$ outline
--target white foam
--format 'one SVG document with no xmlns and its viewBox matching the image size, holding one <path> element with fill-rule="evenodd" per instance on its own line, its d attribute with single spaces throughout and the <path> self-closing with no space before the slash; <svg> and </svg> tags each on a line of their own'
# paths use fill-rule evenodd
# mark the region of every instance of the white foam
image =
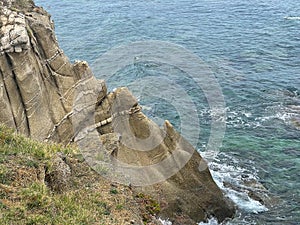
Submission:
<svg viewBox="0 0 300 225">
<path fill-rule="evenodd" d="M 243 112 L 244 115 L 248 118 L 252 116 L 252 113 L 250 112 Z"/>
<path fill-rule="evenodd" d="M 249 213 L 256 213 L 263 212 L 268 210 L 266 206 L 262 205 L 261 203 L 250 198 L 245 190 L 247 190 L 247 188 L 244 184 L 242 176 L 246 176 L 251 180 L 257 180 L 256 171 L 249 171 L 244 168 L 238 167 L 238 161 L 232 157 L 230 157 L 223 153 L 219 153 L 218 157 L 221 157 L 227 161 L 231 161 L 234 165 L 230 165 L 226 164 L 220 160 L 216 159 L 215 161 L 210 163 L 209 167 L 212 175 L 214 179 L 217 184 L 237 206 L 240 209 Z M 237 187 L 237 190 L 234 190 L 230 187 L 225 187 L 223 183 L 228 183 L 233 187 Z M 205 152 L 200 154 L 205 158 Z M 256 187 L 251 187 L 254 188 L 254 192 Z M 257 190 L 258 191 L 260 187 L 258 187 Z"/>
<path fill-rule="evenodd" d="M 210 218 L 207 222 L 201 222 L 197 225 L 219 225 L 218 221 L 216 221 L 218 220 L 214 218 Z M 168 220 L 164 220 L 160 218 L 159 217 L 159 221 L 163 224 L 161 225 L 172 225 L 172 222 Z"/>
<path fill-rule="evenodd" d="M 147 105 L 141 105 L 142 109 L 147 111 L 151 111 L 152 109 L 152 107 Z"/>
<path fill-rule="evenodd" d="M 262 113 L 262 115 L 258 117 L 254 117 L 254 116 L 251 112 L 240 110 L 242 111 L 232 111 L 228 110 L 226 123 L 227 127 L 242 128 L 248 127 L 252 128 L 263 127 L 267 122 L 267 124 L 274 120 L 278 120 L 290 126 L 292 122 L 296 120 L 297 122 L 300 118 L 300 107 L 295 105 L 289 105 L 285 106 L 281 105 L 273 105 L 275 106 L 270 106 L 265 108 L 265 113 Z"/>
<path fill-rule="evenodd" d="M 258 213 L 268 211 L 267 207 L 263 205 L 259 202 L 252 199 L 245 193 L 232 190 L 228 189 L 227 192 L 228 197 L 233 200 L 234 203 L 240 208 L 241 208 L 246 211 L 249 212 L 257 214 Z"/>
<path fill-rule="evenodd" d="M 300 20 L 300 16 L 288 16 L 284 17 L 284 19 L 291 20 Z"/>
<path fill-rule="evenodd" d="M 300 119 L 300 111 L 298 107 L 294 107 L 294 105 L 282 106 L 280 105 L 278 106 L 267 107 L 266 110 L 268 112 L 272 112 L 272 115 L 264 116 L 255 118 L 256 121 L 265 122 L 273 120 L 280 120 L 284 122 L 286 124 L 290 126 L 293 120 L 298 120 L 299 117 Z"/>
<path fill-rule="evenodd" d="M 197 225 L 219 225 L 219 224 L 217 220 L 218 219 L 212 218 L 207 221 L 209 222 L 201 222 Z"/>
<path fill-rule="evenodd" d="M 252 112 L 243 110 L 233 111 L 235 110 L 230 110 L 230 108 L 227 108 L 227 114 L 226 125 L 229 127 L 241 128 L 248 127 L 256 128 L 257 127 L 262 125 L 257 121 L 253 121 L 254 119 Z"/>
<path fill-rule="evenodd" d="M 161 225 L 172 225 L 172 222 L 168 220 L 164 220 L 160 218 L 159 217 L 159 221 L 163 224 Z"/>
<path fill-rule="evenodd" d="M 268 211 L 268 208 L 259 202 L 254 200 L 250 198 L 245 190 L 247 188 L 243 188 L 243 184 L 242 177 L 246 175 L 248 179 L 254 180 L 258 179 L 255 169 L 254 171 L 249 171 L 246 169 L 238 166 L 239 162 L 235 157 L 229 156 L 224 153 L 220 153 L 217 158 L 215 158 L 214 162 L 211 162 L 209 166 L 212 176 L 216 183 L 236 205 L 239 209 L 248 213 L 252 213 L 256 214 L 261 212 Z M 216 218 L 211 218 L 206 222 L 201 222 L 197 225 L 219 225 L 219 224 Z M 173 225 L 169 220 L 165 220 L 159 219 L 162 225 Z M 201 154 L 205 159 L 209 153 L 209 152 L 201 152 Z M 224 224 L 230 225 L 234 225 L 234 221 L 229 221 Z M 231 187 L 224 187 L 224 183 L 229 183 L 233 186 Z M 229 165 L 223 162 L 231 162 L 232 165 Z M 261 185 L 256 189 L 261 191 Z M 235 190 L 232 187 L 233 187 L 241 187 Z M 251 188 L 255 191 L 255 185 Z M 249 161 L 249 165 L 253 162 Z M 246 220 L 244 224 L 248 224 Z"/>
</svg>

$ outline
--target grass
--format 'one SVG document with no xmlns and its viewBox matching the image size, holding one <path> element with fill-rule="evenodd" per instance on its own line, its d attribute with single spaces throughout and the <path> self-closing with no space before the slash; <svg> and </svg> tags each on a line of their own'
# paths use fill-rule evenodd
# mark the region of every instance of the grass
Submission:
<svg viewBox="0 0 300 225">
<path fill-rule="evenodd" d="M 114 188 L 113 187 L 110 191 L 111 194 L 118 194 L 118 190 Z"/>
<path fill-rule="evenodd" d="M 145 207 L 144 211 L 142 214 L 142 216 L 144 224 L 148 224 L 151 220 L 151 215 L 158 215 L 161 210 L 160 205 L 156 200 L 151 197 L 153 196 L 146 195 L 143 193 L 139 193 L 135 195 L 135 199 L 136 198 L 138 202 L 142 203 Z"/>
<path fill-rule="evenodd" d="M 55 154 L 58 152 L 62 152 L 65 154 L 71 154 L 78 153 L 77 149 L 73 147 L 67 147 L 57 144 L 47 144 L 35 141 L 31 139 L 25 137 L 21 135 L 17 135 L 10 129 L 0 124 L 0 154 L 5 157 L 10 156 L 23 154 L 22 155 L 33 157 L 38 160 L 49 160 Z"/>
<path fill-rule="evenodd" d="M 152 216 L 158 212 L 159 206 L 151 197 L 145 195 L 141 195 L 137 198 L 130 187 L 120 185 L 112 184 L 94 171 L 86 164 L 78 149 L 74 146 L 64 146 L 56 144 L 48 144 L 35 141 L 20 135 L 15 134 L 12 130 L 0 125 L 0 224 L 3 225 L 15 224 L 13 225 L 54 224 L 64 225 L 71 224 L 85 224 L 89 225 L 98 224 L 129 224 L 130 221 L 151 221 Z M 64 153 L 72 172 L 69 182 L 69 186 L 61 193 L 53 191 L 47 185 L 45 178 L 46 168 L 51 168 L 53 158 L 59 152 Z"/>
<path fill-rule="evenodd" d="M 13 3 L 13 4 L 11 8 L 12 10 L 16 11 L 23 10 L 35 4 L 33 2 L 32 0 L 18 0 L 14 2 Z"/>
<path fill-rule="evenodd" d="M 9 184 L 9 172 L 5 166 L 1 165 L 0 166 L 0 183 L 5 184 Z"/>
</svg>

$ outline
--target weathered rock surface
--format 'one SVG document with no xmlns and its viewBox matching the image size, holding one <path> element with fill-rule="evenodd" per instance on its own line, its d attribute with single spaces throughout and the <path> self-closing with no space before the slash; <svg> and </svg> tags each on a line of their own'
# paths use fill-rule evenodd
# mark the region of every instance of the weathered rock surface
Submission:
<svg viewBox="0 0 300 225">
<path fill-rule="evenodd" d="M 120 161 L 131 165 L 142 166 L 156 165 L 170 157 L 173 159 L 168 162 L 168 166 L 163 166 L 168 172 L 160 171 L 155 167 L 151 170 L 135 174 L 135 181 L 139 175 L 142 181 L 146 182 L 152 179 L 153 173 L 158 177 L 162 176 L 165 180 L 157 184 L 153 184 L 136 188 L 137 192 L 151 193 L 161 205 L 160 217 L 168 218 L 175 224 L 195 224 L 212 216 L 214 216 L 221 221 L 234 215 L 234 206 L 228 201 L 213 180 L 209 171 L 203 164 L 204 162 L 201 157 L 186 140 L 185 141 L 167 120 L 163 130 L 150 120 L 140 111 L 129 116 L 123 115 L 124 118 L 120 118 L 113 120 L 111 124 L 99 128 L 99 133 L 107 133 L 101 136 L 101 138 L 105 148 L 111 150 L 110 154 Z M 126 88 L 119 88 L 114 93 L 110 93 L 103 101 L 104 108 L 98 107 L 98 120 L 102 120 L 110 115 L 105 109 L 113 109 L 115 102 L 111 99 L 119 99 L 118 111 L 123 111 L 136 105 L 137 101 L 135 99 Z M 149 138 L 151 132 L 155 134 L 149 141 L 152 143 L 159 143 L 148 151 L 140 151 L 137 149 L 144 149 L 147 143 L 139 140 Z M 181 164 L 180 160 L 183 160 L 185 155 L 193 154 L 190 159 L 181 169 Z M 180 171 L 173 175 L 168 177 L 170 170 Z M 199 170 L 200 163 L 207 169 Z M 137 139 L 130 137 L 128 133 L 134 134 Z M 130 125 L 131 132 L 128 132 L 128 122 Z M 122 95 L 122 98 L 118 98 L 117 95 Z M 123 141 L 123 138 L 130 141 Z"/>
<path fill-rule="evenodd" d="M 17 131 L 35 139 L 67 143 L 75 139 L 80 144 L 86 137 L 85 147 L 96 147 L 97 143 L 101 143 L 106 148 L 109 161 L 114 158 L 127 164 L 146 168 L 166 160 L 166 164 L 162 167 L 154 167 L 146 171 L 140 179 L 148 180 L 150 185 L 134 188 L 138 192 L 151 193 L 161 204 L 160 216 L 168 218 L 176 224 L 195 224 L 206 219 L 211 216 L 215 216 L 220 221 L 234 216 L 235 210 L 230 201 L 226 199 L 212 178 L 209 171 L 201 157 L 186 140 L 185 141 L 167 120 L 163 130 L 144 115 L 136 100 L 126 88 L 120 88 L 112 93 L 107 93 L 105 82 L 96 80 L 86 62 L 77 62 L 72 65 L 58 45 L 54 32 L 54 26 L 49 14 L 41 8 L 34 6 L 31 1 L 6 1 L 2 2 L 0 12 L 1 31 L 0 36 L 1 43 L 0 50 L 0 122 L 12 127 Z M 64 165 L 62 159 L 58 158 L 53 161 L 58 169 L 53 171 L 59 173 L 66 171 L 61 177 L 67 177 L 70 172 L 69 168 L 61 169 L 59 165 Z M 57 175 L 48 174 L 50 183 L 58 184 Z M 62 190 L 66 184 L 63 180 L 62 185 L 53 185 L 53 189 Z M 158 184 L 150 183 L 154 176 L 162 178 Z M 180 162 L 188 157 L 183 166 Z M 200 162 L 205 169 L 199 170 Z M 93 96 L 96 89 L 98 93 L 97 97 Z M 140 173 L 137 173 L 135 179 L 139 179 Z"/>
<path fill-rule="evenodd" d="M 47 184 L 53 191 L 61 193 L 65 191 L 67 189 L 70 177 L 71 177 L 71 170 L 69 166 L 64 160 L 65 160 L 65 156 L 61 155 L 63 154 L 58 154 L 52 159 L 51 164 L 46 170 L 45 176 L 45 180 Z"/>
<path fill-rule="evenodd" d="M 72 137 L 72 129 L 70 117 L 70 113 L 72 109 L 73 98 L 72 88 L 82 75 L 81 68 L 86 66 L 84 62 L 80 62 L 72 65 L 59 47 L 55 36 L 53 32 L 54 27 L 49 14 L 42 9 L 32 5 L 22 12 L 21 9 L 13 8 L 18 6 L 13 3 L 4 1 L 4 5 L 12 5 L 12 7 L 1 7 L 0 15 L 1 21 L 1 31 L 0 36 L 1 40 L 0 53 L 0 106 L 1 108 L 0 121 L 6 124 L 20 132 L 36 139 L 43 140 L 47 139 L 60 142 L 68 142 Z"/>
</svg>

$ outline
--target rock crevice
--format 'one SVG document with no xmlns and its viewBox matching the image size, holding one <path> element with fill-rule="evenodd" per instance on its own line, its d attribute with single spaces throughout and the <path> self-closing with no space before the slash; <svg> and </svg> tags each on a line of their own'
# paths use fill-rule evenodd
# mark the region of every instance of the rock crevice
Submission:
<svg viewBox="0 0 300 225">
<path fill-rule="evenodd" d="M 76 62 L 72 64 L 64 53 L 59 47 L 54 31 L 54 26 L 50 16 L 45 10 L 34 5 L 32 1 L 20 1 L 6 0 L 1 2 L 0 15 L 1 30 L 0 35 L 0 105 L 1 109 L 0 122 L 5 124 L 19 132 L 37 140 L 58 142 L 65 144 L 75 140 L 79 143 L 82 139 L 87 138 L 85 145 L 97 150 L 99 142 L 106 150 L 107 160 L 117 160 L 125 163 L 143 168 L 166 161 L 163 167 L 146 170 L 141 179 L 150 180 L 155 176 L 164 178 L 157 184 L 152 184 L 135 188 L 137 192 L 143 192 L 153 195 L 162 206 L 160 216 L 164 218 L 168 218 L 176 224 L 192 224 L 205 220 L 211 216 L 216 216 L 220 222 L 234 215 L 235 211 L 234 207 L 214 182 L 208 169 L 199 170 L 199 165 L 203 160 L 200 155 L 173 127 L 167 120 L 163 130 L 143 114 L 137 100 L 126 88 L 119 88 L 114 92 L 108 94 L 104 80 L 97 80 L 86 62 Z M 188 156 L 188 160 L 183 166 L 179 163 Z M 164 169 L 176 172 L 167 176 Z M 54 176 L 50 173 L 48 180 L 53 183 Z M 54 185 L 52 189 L 61 189 Z M 71 172 L 66 168 L 67 173 Z M 95 99 L 95 90 L 97 94 Z M 66 185 L 65 181 L 62 186 Z"/>
</svg>

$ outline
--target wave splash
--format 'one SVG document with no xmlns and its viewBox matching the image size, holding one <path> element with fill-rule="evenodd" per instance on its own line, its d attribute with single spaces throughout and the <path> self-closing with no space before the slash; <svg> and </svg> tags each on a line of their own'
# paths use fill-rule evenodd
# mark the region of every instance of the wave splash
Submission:
<svg viewBox="0 0 300 225">
<path fill-rule="evenodd" d="M 268 211 L 267 207 L 260 202 L 249 197 L 249 194 L 254 193 L 263 192 L 267 193 L 267 190 L 258 182 L 257 171 L 254 170 L 250 171 L 248 169 L 239 167 L 237 160 L 232 157 L 227 155 L 224 153 L 220 153 L 217 159 L 209 165 L 213 178 L 220 188 L 224 190 L 228 197 L 232 199 L 240 210 L 245 211 L 249 213 L 258 213 Z M 232 161 L 234 165 L 229 165 L 223 162 L 226 161 Z M 205 152 L 200 154 L 205 158 Z"/>
<path fill-rule="evenodd" d="M 289 20 L 300 20 L 300 16 L 288 16 L 284 17 L 284 19 Z"/>
</svg>

